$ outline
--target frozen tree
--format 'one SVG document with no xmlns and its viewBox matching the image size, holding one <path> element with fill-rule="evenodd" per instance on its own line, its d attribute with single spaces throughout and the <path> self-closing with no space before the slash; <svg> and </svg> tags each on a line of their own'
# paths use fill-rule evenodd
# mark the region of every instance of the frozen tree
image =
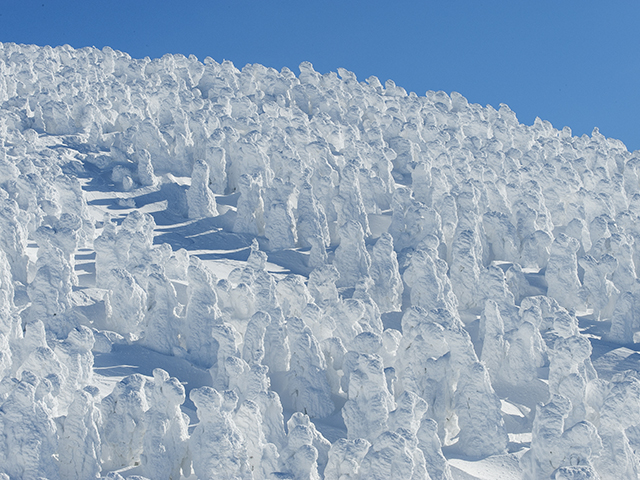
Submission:
<svg viewBox="0 0 640 480">
<path fill-rule="evenodd" d="M 577 239 L 580 243 L 580 248 L 578 252 L 578 256 L 581 257 L 585 256 L 586 252 L 590 250 L 591 246 L 590 236 L 589 231 L 584 220 L 580 218 L 575 218 L 567 223 L 564 233 L 568 236 Z"/>
<path fill-rule="evenodd" d="M 132 465 L 139 460 L 143 447 L 143 439 L 145 430 L 144 413 L 148 410 L 149 406 L 145 392 L 145 378 L 137 373 L 123 379 L 115 385 L 114 390 L 102 400 L 100 408 L 103 421 L 103 427 L 101 439 L 102 443 L 102 459 L 105 470 L 110 470 Z"/>
<path fill-rule="evenodd" d="M 594 426 L 587 422 L 581 422 L 565 430 L 565 420 L 571 408 L 571 403 L 567 398 L 560 395 L 553 395 L 546 405 L 538 404 L 533 425 L 531 448 L 520 460 L 524 479 L 558 478 L 558 472 L 554 478 L 550 476 L 557 470 L 574 465 L 584 465 L 588 470 L 591 466 L 591 459 L 599 454 L 602 447 L 600 439 Z M 590 478 L 598 478 L 596 475 Z"/>
<path fill-rule="evenodd" d="M 11 373 L 12 361 L 12 356 L 9 341 L 7 337 L 4 333 L 0 333 L 0 376 L 3 378 Z"/>
<path fill-rule="evenodd" d="M 477 362 L 462 370 L 455 395 L 455 405 L 460 429 L 458 447 L 467 456 L 476 458 L 505 453 L 508 439 L 501 411 L 501 404 L 491 385 L 488 373 L 485 367 L 482 363 Z"/>
<path fill-rule="evenodd" d="M 159 369 L 154 369 L 153 374 L 154 378 L 152 402 L 150 408 L 145 412 L 143 420 L 145 428 L 142 453 L 140 457 L 142 469 L 150 480 L 162 479 L 179 480 L 181 469 L 184 475 L 191 473 L 187 455 L 188 443 L 188 428 L 189 420 L 187 415 L 181 412 L 180 407 L 185 399 L 185 391 L 183 385 L 174 377 L 170 377 L 166 371 Z"/>
<path fill-rule="evenodd" d="M 202 160 L 197 160 L 194 164 L 191 179 L 191 184 L 186 193 L 188 206 L 189 218 L 193 219 L 198 218 L 215 216 L 218 214 L 216 201 L 213 193 L 209 188 L 209 165 Z"/>
<path fill-rule="evenodd" d="M 302 276 L 290 274 L 278 281 L 276 287 L 276 294 L 278 302 L 282 308 L 283 314 L 286 318 L 293 316 L 301 317 L 304 310 L 309 302 L 313 300 Z"/>
<path fill-rule="evenodd" d="M 27 282 L 27 268 L 29 260 L 26 253 L 27 239 L 27 232 L 25 226 L 20 217 L 20 209 L 17 203 L 13 200 L 7 199 L 3 199 L 0 208 L 0 249 L 4 251 L 10 266 L 12 273 L 16 280 L 26 284 Z"/>
<path fill-rule="evenodd" d="M 370 291 L 374 284 L 372 279 L 369 277 L 362 277 L 356 284 L 354 293 L 352 298 L 361 302 L 364 308 L 363 316 L 358 321 L 364 331 L 382 333 L 383 328 L 383 324 L 378 306 L 372 298 Z"/>
<path fill-rule="evenodd" d="M 369 269 L 371 265 L 371 260 L 364 241 L 365 236 L 362 226 L 358 222 L 350 221 L 344 224 L 340 229 L 340 244 L 336 249 L 334 261 L 333 263 L 340 275 L 336 283 L 337 287 L 353 287 L 360 277 L 369 275 Z"/>
<path fill-rule="evenodd" d="M 147 311 L 145 317 L 145 325 L 142 343 L 150 349 L 166 354 L 171 354 L 177 343 L 177 336 L 180 330 L 179 325 L 179 320 L 176 314 L 176 308 L 178 304 L 175 288 L 163 271 L 157 269 L 148 275 L 147 279 L 148 283 Z"/>
<path fill-rule="evenodd" d="M 620 343 L 627 344 L 633 343 L 634 339 L 634 333 L 640 330 L 640 318 L 637 317 L 636 299 L 637 295 L 631 292 L 624 292 L 618 298 L 611 319 L 611 327 L 607 337 L 609 340 Z"/>
<path fill-rule="evenodd" d="M 394 401 L 388 390 L 383 367 L 380 357 L 376 355 L 358 354 L 354 352 L 349 369 L 348 394 L 349 399 L 343 408 L 342 413 L 347 429 L 349 439 L 362 438 L 371 441 L 377 438 L 385 429 L 390 410 L 394 409 Z"/>
<path fill-rule="evenodd" d="M 116 239 L 116 247 L 119 251 L 119 253 L 126 269 L 131 272 L 142 285 L 146 287 L 145 276 L 148 273 L 147 268 L 151 264 L 150 255 L 153 244 L 155 222 L 152 216 L 147 213 L 141 213 L 136 209 L 125 217 L 118 232 Z"/>
<path fill-rule="evenodd" d="M 429 310 L 436 308 L 446 308 L 452 310 L 457 308 L 457 298 L 452 289 L 447 273 L 448 267 L 445 261 L 439 258 L 433 248 L 419 249 L 413 252 L 409 266 L 403 273 L 403 280 L 410 289 L 411 305 Z"/>
<path fill-rule="evenodd" d="M 234 423 L 242 435 L 243 441 L 247 451 L 247 460 L 250 466 L 254 479 L 259 479 L 268 478 L 271 472 L 277 471 L 277 459 L 278 453 L 275 445 L 271 443 L 267 443 L 265 434 L 262 427 L 263 423 L 262 416 L 259 406 L 254 402 L 250 400 L 246 400 L 239 405 L 233 416 Z"/>
<path fill-rule="evenodd" d="M 279 395 L 270 389 L 270 380 L 267 375 L 268 367 L 258 364 L 249 365 L 241 359 L 236 357 L 228 357 L 226 368 L 231 374 L 229 381 L 229 389 L 234 391 L 238 396 L 241 405 L 247 401 L 253 402 L 259 407 L 263 422 L 263 430 L 266 440 L 279 448 L 283 445 L 285 436 L 283 410 Z"/>
<path fill-rule="evenodd" d="M 52 226 L 43 225 L 38 228 L 34 234 L 35 239 L 39 246 L 39 256 L 51 255 L 50 249 L 57 248 L 61 250 L 65 261 L 71 270 L 71 281 L 75 286 L 79 282 L 73 269 L 75 262 L 74 254 L 79 244 L 79 232 L 82 226 L 82 219 L 76 215 L 69 213 L 63 213 L 52 222 Z"/>
<path fill-rule="evenodd" d="M 339 337 L 330 337 L 324 339 L 321 344 L 327 365 L 327 378 L 332 394 L 339 394 L 341 389 L 341 380 L 340 373 L 344 366 L 344 359 L 347 351 Z"/>
<path fill-rule="evenodd" d="M 447 461 L 442 452 L 442 447 L 441 442 L 438 436 L 438 425 L 433 419 L 424 417 L 417 432 L 417 436 L 419 441 L 418 446 L 422 451 L 425 461 L 426 469 L 429 475 L 432 480 L 452 480 L 451 469 Z"/>
<path fill-rule="evenodd" d="M 291 355 L 290 368 L 287 374 L 287 391 L 291 405 L 297 412 L 303 412 L 311 417 L 325 417 L 332 413 L 335 408 L 330 396 L 331 391 L 327 381 L 326 372 L 327 367 L 324 356 L 316 339 L 311 330 L 299 317 L 289 317 L 286 326 L 291 348 Z"/>
<path fill-rule="evenodd" d="M 61 405 L 63 409 L 73 401 L 73 392 L 91 384 L 93 377 L 93 373 L 94 357 L 92 351 L 95 341 L 93 333 L 88 327 L 81 326 L 70 331 L 66 339 L 55 346 L 55 355 L 66 367 L 67 374 L 63 388 L 60 397 Z"/>
<path fill-rule="evenodd" d="M 338 270 L 334 265 L 324 265 L 313 270 L 309 276 L 309 291 L 315 302 L 319 307 L 324 308 L 337 303 L 339 299 L 336 283 L 340 277 Z"/>
<path fill-rule="evenodd" d="M 519 243 L 516 230 L 507 214 L 502 212 L 493 211 L 483 214 L 483 224 L 487 239 L 490 251 L 489 260 L 515 261 L 519 256 Z"/>
<path fill-rule="evenodd" d="M 310 179 L 312 172 L 307 169 L 304 182 L 301 186 L 297 202 L 297 232 L 299 245 L 303 247 L 314 247 L 311 238 L 315 237 L 319 237 L 320 243 L 328 247 L 330 243 L 330 238 L 329 229 L 325 212 L 323 206 L 317 199 L 314 194 L 313 187 Z"/>
<path fill-rule="evenodd" d="M 318 467 L 319 450 L 316 447 L 318 434 L 312 423 L 303 420 L 301 414 L 295 414 L 288 424 L 287 445 L 282 449 L 279 461 L 280 467 L 280 473 L 292 475 L 292 478 L 304 480 L 317 480 L 321 479 Z M 325 464 L 326 466 L 326 458 L 329 448 L 328 442 L 324 441 L 322 445 L 324 450 Z"/>
<path fill-rule="evenodd" d="M 254 235 L 260 235 L 264 234 L 264 203 L 262 197 L 262 175 L 252 176 L 244 174 L 240 176 L 238 183 L 238 189 L 240 193 L 238 200 L 237 216 L 233 228 L 233 232 L 246 233 Z"/>
<path fill-rule="evenodd" d="M 266 330 L 271 322 L 270 314 L 260 311 L 254 314 L 248 324 L 245 333 L 242 354 L 243 359 L 250 365 L 262 363 L 265 353 L 265 346 L 264 342 Z"/>
<path fill-rule="evenodd" d="M 188 280 L 188 268 L 190 264 L 190 256 L 186 249 L 182 248 L 178 250 L 170 252 L 171 256 L 166 261 L 164 266 L 165 268 L 165 273 L 171 280 Z"/>
<path fill-rule="evenodd" d="M 576 254 L 579 248 L 579 244 L 577 240 L 561 233 L 554 241 L 551 247 L 551 253 L 545 274 L 545 278 L 548 285 L 548 291 L 547 295 L 555 299 L 563 306 L 567 308 L 578 308 L 583 306 L 579 299 L 580 283 L 578 275 Z"/>
<path fill-rule="evenodd" d="M 294 248 L 298 240 L 298 234 L 293 213 L 293 198 L 296 192 L 295 186 L 288 182 L 283 182 L 280 178 L 275 178 L 271 186 L 265 189 L 264 214 L 265 229 L 264 234 L 269 240 L 269 245 L 271 250 L 280 250 L 288 248 Z"/>
<path fill-rule="evenodd" d="M 145 149 L 143 149 L 137 153 L 136 157 L 137 161 L 137 179 L 141 186 L 154 186 L 158 183 L 158 179 L 155 174 L 149 151 Z"/>
<path fill-rule="evenodd" d="M 578 264 L 584 271 L 583 288 L 582 293 L 588 307 L 592 307 L 594 317 L 600 319 L 610 318 L 614 305 L 614 300 L 619 292 L 612 281 L 607 278 L 618 268 L 618 262 L 613 256 L 606 254 L 601 257 L 598 261 L 590 255 L 584 256 L 578 260 Z"/>
<path fill-rule="evenodd" d="M 515 386 L 523 386 L 537 378 L 537 369 L 544 365 L 547 350 L 538 328 L 534 323 L 524 320 L 517 328 L 510 331 L 507 336 L 508 348 L 504 361 L 502 372 L 502 378 L 507 384 Z"/>
<path fill-rule="evenodd" d="M 339 185 L 339 195 L 334 197 L 333 201 L 338 217 L 338 227 L 342 227 L 346 223 L 353 221 L 360 224 L 364 236 L 370 236 L 370 232 L 368 219 L 362 198 L 358 173 L 355 162 L 348 162 L 344 167 L 340 173 L 341 177 Z M 338 234 L 342 237 L 342 231 Z"/>
<path fill-rule="evenodd" d="M 553 245 L 555 241 L 546 231 L 540 230 L 536 230 L 521 240 L 521 250 L 519 258 L 519 262 L 524 268 L 542 269 L 547 267 L 554 249 Z M 555 261 L 560 261 L 558 256 Z M 561 267 L 553 267 L 561 270 Z M 571 276 L 571 282 L 573 282 L 573 276 Z"/>
<path fill-rule="evenodd" d="M 329 312 L 334 321 L 335 327 L 333 331 L 333 336 L 340 338 L 342 342 L 347 348 L 351 348 L 352 343 L 356 336 L 364 331 L 365 329 L 369 330 L 369 325 L 363 325 L 362 323 L 366 310 L 364 302 L 354 298 L 344 300 L 334 306 L 334 308 Z"/>
<path fill-rule="evenodd" d="M 230 288 L 223 293 L 219 287 L 218 291 L 223 297 L 225 293 L 228 293 L 227 297 L 229 308 L 222 309 L 223 317 L 227 321 L 239 327 L 245 323 L 256 311 L 256 296 L 254 291 L 249 284 L 243 282 L 238 284 L 234 288 Z"/>
<path fill-rule="evenodd" d="M 73 381 L 69 381 L 69 371 L 65 363 L 61 362 L 59 358 L 52 349 L 47 346 L 39 346 L 32 350 L 16 371 L 16 376 L 21 376 L 26 372 L 28 372 L 41 380 L 55 381 L 59 390 L 62 387 L 62 392 L 64 395 L 64 404 L 61 409 L 64 411 L 68 405 L 69 396 L 72 396 L 74 388 Z M 57 408 L 52 408 L 57 414 Z"/>
<path fill-rule="evenodd" d="M 450 359 L 453 377 L 452 382 L 455 382 L 461 371 L 478 361 L 470 336 L 459 317 L 445 309 L 437 309 L 429 312 L 429 317 L 433 322 L 443 326 L 442 332 L 451 353 Z"/>
<path fill-rule="evenodd" d="M 222 323 L 221 313 L 218 307 L 218 298 L 216 292 L 216 277 L 195 257 L 191 257 L 187 273 L 188 277 L 188 299 L 184 324 L 186 345 L 187 352 L 194 363 L 208 369 L 216 362 L 216 347 L 212 332 L 213 326 Z"/>
<path fill-rule="evenodd" d="M 312 444 L 318 453 L 317 461 L 319 474 L 322 477 L 325 471 L 327 465 L 329 452 L 331 447 L 330 443 L 316 428 L 314 424 L 310 419 L 309 416 L 300 412 L 295 412 L 287 422 L 287 430 L 290 432 L 298 426 L 302 426 L 309 430 L 311 434 Z"/>
<path fill-rule="evenodd" d="M 211 374 L 214 385 L 222 389 L 226 389 L 229 384 L 229 373 L 227 367 L 229 357 L 237 357 L 239 353 L 237 346 L 237 342 L 236 338 L 237 332 L 233 326 L 224 323 L 212 326 L 212 335 L 214 340 L 217 344 L 217 362 L 209 369 Z"/>
<path fill-rule="evenodd" d="M 204 160 L 208 165 L 210 169 L 210 187 L 214 193 L 220 194 L 224 194 L 227 186 L 227 180 L 226 167 L 227 163 L 226 158 L 226 152 L 224 148 L 220 146 L 220 142 L 217 137 L 216 133 L 212 133 L 206 141 L 204 156 Z"/>
<path fill-rule="evenodd" d="M 373 248 L 373 252 L 371 258 L 370 274 L 374 284 L 371 290 L 371 296 L 378 306 L 381 313 L 400 310 L 402 301 L 403 285 L 398 268 L 397 256 L 394 250 L 393 239 L 389 233 L 383 233 L 376 242 Z"/>
<path fill-rule="evenodd" d="M 328 463 L 324 473 L 325 480 L 355 480 L 361 478 L 360 473 L 361 464 L 370 446 L 369 442 L 361 438 L 349 440 L 341 438 L 332 443 L 328 458 Z"/>
<path fill-rule="evenodd" d="M 479 327 L 480 333 L 479 335 L 482 341 L 482 346 L 480 358 L 485 365 L 491 378 L 494 383 L 502 377 L 502 370 L 508 350 L 508 344 L 505 339 L 504 324 L 497 305 L 495 301 L 491 300 L 486 300 L 484 309 L 480 319 L 480 323 Z"/>
<path fill-rule="evenodd" d="M 449 273 L 451 281 L 452 288 L 458 300 L 461 309 L 466 309 L 478 307 L 478 290 L 480 286 L 480 263 L 482 259 L 482 252 L 477 250 L 479 247 L 477 235 L 473 230 L 463 230 L 455 236 L 452 247 L 452 260 Z"/>
<path fill-rule="evenodd" d="M 34 320 L 38 319 L 44 321 L 48 328 L 57 336 L 64 338 L 74 325 L 66 320 L 65 314 L 70 308 L 70 297 L 72 290 L 71 266 L 61 250 L 56 247 L 51 247 L 46 254 L 40 256 L 36 265 L 37 270 L 34 279 L 29 285 L 27 291 L 32 304 L 29 308 L 29 317 Z"/>
<path fill-rule="evenodd" d="M 559 394 L 568 398 L 572 404 L 572 408 L 567 416 L 567 427 L 586 418 L 585 394 L 587 383 L 597 376 L 591 364 L 590 357 L 592 349 L 591 344 L 584 335 L 574 335 L 569 337 L 556 340 L 553 347 L 549 352 L 549 390 L 551 394 Z"/>
<path fill-rule="evenodd" d="M 599 421 L 598 432 L 602 440 L 603 451 L 593 461 L 595 468 L 602 479 L 608 480 L 621 477 L 636 478 L 640 472 L 640 463 L 631 446 L 626 432 L 630 427 L 640 424 L 639 412 L 640 386 L 640 379 L 635 371 L 627 371 L 615 375 L 595 405 L 599 414 Z"/>
<path fill-rule="evenodd" d="M 11 345 L 12 361 L 12 372 L 15 372 L 22 367 L 32 353 L 40 348 L 46 349 L 52 353 L 52 351 L 48 346 L 46 338 L 46 334 L 44 325 L 42 321 L 36 321 L 31 323 L 27 323 L 23 328 L 24 330 L 21 338 L 17 337 Z M 36 374 L 41 370 L 41 366 L 36 363 Z"/>
<path fill-rule="evenodd" d="M 105 214 L 102 233 L 95 239 L 93 243 L 96 254 L 96 286 L 104 288 L 108 286 L 108 278 L 112 269 L 120 267 L 125 268 L 125 263 L 121 260 L 121 256 L 126 253 L 116 247 L 117 237 L 117 230 L 116 226 L 111 220 L 109 216 Z"/>
<path fill-rule="evenodd" d="M 414 201 L 409 206 L 406 211 L 404 217 L 405 229 L 398 239 L 402 247 L 403 243 L 407 247 L 412 248 L 419 244 L 430 236 L 434 236 L 439 239 L 443 237 L 440 214 L 433 208 Z"/>
<path fill-rule="evenodd" d="M 275 276 L 272 275 L 263 267 L 255 271 L 251 285 L 252 290 L 255 295 L 255 309 L 268 312 L 273 316 L 282 316 L 282 309 L 279 303 L 277 293 Z"/>
<path fill-rule="evenodd" d="M 505 331 L 509 331 L 516 327 L 520 322 L 519 310 L 515 304 L 515 297 L 509 289 L 506 276 L 503 270 L 496 266 L 492 265 L 482 270 L 480 279 L 481 283 L 479 290 L 479 297 L 495 301 L 505 325 Z"/>
<path fill-rule="evenodd" d="M 191 391 L 190 397 L 197 409 L 199 423 L 195 428 L 189 440 L 189 449 L 192 459 L 194 472 L 198 479 L 206 480 L 241 479 L 253 479 L 249 464 L 246 447 L 243 443 L 243 437 L 233 421 L 232 413 L 236 406 L 238 399 L 234 392 L 226 391 L 221 394 L 211 387 L 201 387 Z"/>
<path fill-rule="evenodd" d="M 398 375 L 397 393 L 404 391 L 410 391 L 419 395 L 426 400 L 429 405 L 427 416 L 437 421 L 439 428 L 439 434 L 444 440 L 445 436 L 453 436 L 457 431 L 457 427 L 446 421 L 454 417 L 453 404 L 453 395 L 455 378 L 451 360 L 452 352 L 446 338 L 445 327 L 435 322 L 423 308 L 413 307 L 404 314 L 402 321 L 402 329 L 404 333 L 399 343 L 395 368 Z"/>
<path fill-rule="evenodd" d="M 514 303 L 519 306 L 524 297 L 531 295 L 532 289 L 520 264 L 514 263 L 505 273 L 505 280 L 509 290 L 514 297 Z"/>
<path fill-rule="evenodd" d="M 101 412 L 96 405 L 97 397 L 100 391 L 95 387 L 87 387 L 76 391 L 73 401 L 69 407 L 68 413 L 64 421 L 59 440 L 60 470 L 61 477 L 67 479 L 84 479 L 99 478 L 101 469 L 100 461 L 101 455 L 101 445 L 100 430 L 102 426 Z"/>
<path fill-rule="evenodd" d="M 286 329 L 286 323 L 281 311 L 275 311 L 271 318 L 271 322 L 266 326 L 264 339 L 265 349 L 264 364 L 268 366 L 271 372 L 284 372 L 289 370 L 290 361 L 291 357 L 290 344 Z"/>
<path fill-rule="evenodd" d="M 421 424 L 421 421 L 426 411 L 428 406 L 424 399 L 413 393 L 405 391 L 397 398 L 397 406 L 395 410 L 389 413 L 389 417 L 387 426 L 388 430 L 400 433 L 409 441 L 417 445 L 418 440 L 416 436 Z M 416 462 L 416 456 L 414 452 L 414 465 Z"/>
<path fill-rule="evenodd" d="M 633 257 L 634 247 L 635 243 L 632 236 L 615 233 L 611 235 L 609 244 L 611 250 L 611 254 L 617 261 L 617 267 L 611 276 L 611 280 L 619 291 L 625 292 L 633 290 L 635 284 L 637 279 L 635 264 Z"/>
<path fill-rule="evenodd" d="M 397 251 L 401 251 L 408 248 L 413 248 L 428 235 L 434 235 L 440 238 L 442 234 L 442 228 L 440 216 L 435 209 L 428 206 L 411 198 L 411 191 L 405 187 L 401 186 L 396 188 L 393 194 L 391 205 L 393 212 L 392 221 L 387 232 L 393 237 L 394 246 Z"/>
<path fill-rule="evenodd" d="M 361 478 L 366 478 L 374 480 L 381 480 L 391 478 L 395 476 L 408 479 L 419 478 L 414 476 L 414 467 L 413 456 L 407 445 L 407 442 L 400 433 L 385 431 L 374 440 L 361 464 Z"/>
<path fill-rule="evenodd" d="M 15 292 L 9 264 L 6 256 L 4 252 L 0 249 L 0 376 L 4 377 L 5 374 L 10 373 L 13 355 L 10 346 L 10 341 L 15 341 L 22 336 L 21 320 L 16 314 L 16 307 L 14 301 Z"/>
<path fill-rule="evenodd" d="M 308 241 L 311 247 L 309 254 L 308 267 L 313 269 L 321 267 L 327 263 L 327 259 L 328 257 L 325 244 L 323 238 L 317 235 L 308 237 Z"/>
<path fill-rule="evenodd" d="M 532 431 L 531 449 L 521 458 L 520 463 L 524 473 L 523 478 L 528 479 L 548 478 L 556 467 L 560 467 L 560 463 L 555 457 L 562 455 L 558 448 L 558 444 L 564 430 L 564 420 L 571 409 L 571 402 L 566 398 L 559 396 L 555 396 L 545 405 L 538 405 Z"/>
<path fill-rule="evenodd" d="M 56 454 L 58 450 L 58 438 L 55 424 L 50 412 L 42 400 L 36 400 L 37 378 L 26 370 L 0 408 L 3 437 L 4 457 L 0 470 L 11 478 L 35 479 L 44 477 L 53 480 L 59 479 L 59 464 Z"/>
<path fill-rule="evenodd" d="M 104 286 L 108 288 L 107 296 L 106 296 L 108 307 L 105 325 L 108 329 L 112 330 L 133 339 L 137 339 L 142 331 L 147 305 L 147 293 L 137 282 L 135 278 L 128 271 L 123 268 L 117 268 L 111 270 L 106 278 Z"/>
</svg>

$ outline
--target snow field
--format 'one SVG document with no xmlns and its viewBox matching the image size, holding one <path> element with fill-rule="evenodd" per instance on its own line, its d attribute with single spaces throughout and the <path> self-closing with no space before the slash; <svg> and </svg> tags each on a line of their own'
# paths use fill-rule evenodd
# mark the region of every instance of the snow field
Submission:
<svg viewBox="0 0 640 480">
<path fill-rule="evenodd" d="M 174 55 L 139 60 L 109 48 L 41 47 L 4 43 L 0 48 L 0 478 L 20 479 L 391 479 L 636 479 L 640 470 L 640 378 L 637 359 L 639 272 L 640 156 L 594 130 L 592 136 L 574 137 L 542 120 L 523 126 L 505 104 L 498 110 L 469 103 L 460 94 L 428 91 L 423 97 L 372 77 L 363 83 L 345 69 L 321 75 L 306 61 L 298 75 L 253 64 L 238 70 L 232 63 Z"/>
</svg>

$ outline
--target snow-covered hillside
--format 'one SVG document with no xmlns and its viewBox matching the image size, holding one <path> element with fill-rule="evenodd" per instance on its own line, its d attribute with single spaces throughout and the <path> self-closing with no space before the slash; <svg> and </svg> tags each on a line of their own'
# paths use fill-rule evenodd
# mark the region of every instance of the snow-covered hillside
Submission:
<svg viewBox="0 0 640 480">
<path fill-rule="evenodd" d="M 595 130 L 592 136 L 575 137 L 539 119 L 531 126 L 522 125 L 505 104 L 499 110 L 469 103 L 461 94 L 428 91 L 423 97 L 373 77 L 362 83 L 347 70 L 321 75 L 308 62 L 300 65 L 300 75 L 252 64 L 238 70 L 232 63 L 174 55 L 140 60 L 110 49 L 26 46 L 4 43 L 0 53 L 0 479 L 327 479 L 333 480 L 570 479 L 638 479 L 640 463 L 640 359 L 635 342 L 640 333 L 640 155 Z"/>
</svg>

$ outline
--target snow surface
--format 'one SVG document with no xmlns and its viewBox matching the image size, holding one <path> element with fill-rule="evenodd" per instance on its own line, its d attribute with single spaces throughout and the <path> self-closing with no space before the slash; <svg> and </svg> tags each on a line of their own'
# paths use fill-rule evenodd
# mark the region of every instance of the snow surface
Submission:
<svg viewBox="0 0 640 480">
<path fill-rule="evenodd" d="M 21 479 L 392 479 L 637 479 L 640 469 L 640 327 L 640 155 L 595 130 L 591 136 L 576 137 L 537 118 L 532 126 L 521 125 L 506 104 L 497 109 L 468 103 L 461 94 L 428 91 L 423 98 L 373 76 L 363 83 L 345 69 L 321 75 L 307 62 L 300 65 L 300 76 L 255 64 L 239 70 L 231 63 L 178 55 L 139 59 L 108 48 L 42 47 L 4 43 L 0 53 L 0 478 Z"/>
</svg>

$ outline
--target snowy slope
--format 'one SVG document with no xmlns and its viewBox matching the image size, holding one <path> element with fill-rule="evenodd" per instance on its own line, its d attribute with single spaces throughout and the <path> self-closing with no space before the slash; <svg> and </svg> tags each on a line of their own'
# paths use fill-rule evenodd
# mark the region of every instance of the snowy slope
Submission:
<svg viewBox="0 0 640 480">
<path fill-rule="evenodd" d="M 640 359 L 636 342 L 640 328 L 640 223 L 640 156 L 594 130 L 592 136 L 575 137 L 539 119 L 531 126 L 521 125 L 506 104 L 498 110 L 468 103 L 462 95 L 428 91 L 423 98 L 373 76 L 363 83 L 347 70 L 321 75 L 308 62 L 300 65 L 300 75 L 252 64 L 244 67 L 176 55 L 140 60 L 110 49 L 24 46 L 6 43 L 0 51 L 0 478 L 297 479 L 636 479 L 640 470 Z"/>
</svg>

